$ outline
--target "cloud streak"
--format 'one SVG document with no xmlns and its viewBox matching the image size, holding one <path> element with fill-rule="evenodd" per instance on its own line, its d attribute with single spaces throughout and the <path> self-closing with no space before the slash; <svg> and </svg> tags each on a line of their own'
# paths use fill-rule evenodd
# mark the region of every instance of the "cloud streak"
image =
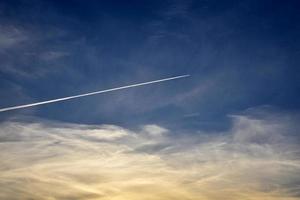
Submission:
<svg viewBox="0 0 300 200">
<path fill-rule="evenodd" d="M 16 106 L 9 107 L 0 109 L 0 112 L 11 111 L 9 110 L 14 110 L 31 107 L 58 102 L 78 98 L 104 93 L 120 90 L 125 89 L 142 86 L 156 83 L 173 80 L 183 78 L 191 76 L 189 75 L 180 75 L 182 76 L 178 76 L 161 79 L 152 81 L 134 84 L 129 85 L 125 86 L 119 87 L 93 92 L 77 95 L 71 96 L 55 99 L 44 101 L 28 104 L 27 104 Z"/>
<path fill-rule="evenodd" d="M 295 200 L 300 198 L 299 188 L 300 176 L 299 141 L 290 134 L 299 129 L 294 116 L 283 117 L 258 117 L 247 115 L 237 115 L 232 117 L 232 126 L 228 131 L 215 133 L 199 132 L 195 134 L 187 134 L 175 135 L 171 130 L 152 124 L 146 125 L 134 131 L 116 125 L 94 125 L 70 124 L 35 120 L 35 122 L 7 121 L 0 124 L 0 199 L 6 199 L 108 199 L 149 199 L 153 200 L 184 199 L 200 199 L 207 200 L 228 199 L 232 200 L 245 199 Z"/>
</svg>

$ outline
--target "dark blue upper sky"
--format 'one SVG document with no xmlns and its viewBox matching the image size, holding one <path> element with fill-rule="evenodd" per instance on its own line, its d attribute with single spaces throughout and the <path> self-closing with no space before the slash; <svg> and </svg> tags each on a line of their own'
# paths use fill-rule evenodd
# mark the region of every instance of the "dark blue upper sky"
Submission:
<svg viewBox="0 0 300 200">
<path fill-rule="evenodd" d="M 206 129 L 213 130 L 227 128 L 228 115 L 241 112 L 249 108 L 261 106 L 270 106 L 285 110 L 299 110 L 300 86 L 300 22 L 300 1 L 248 0 L 232 1 L 208 0 L 166 1 L 123 1 L 69 0 L 45 1 L 31 0 L 27 1 L 1 0 L 0 8 L 0 106 L 4 107 L 28 103 L 151 80 L 183 74 L 192 74 L 190 78 L 85 98 L 6 113 L 1 113 L 0 120 L 17 115 L 26 115 L 79 123 L 109 123 L 135 127 L 140 124 L 153 123 L 179 129 Z"/>
</svg>

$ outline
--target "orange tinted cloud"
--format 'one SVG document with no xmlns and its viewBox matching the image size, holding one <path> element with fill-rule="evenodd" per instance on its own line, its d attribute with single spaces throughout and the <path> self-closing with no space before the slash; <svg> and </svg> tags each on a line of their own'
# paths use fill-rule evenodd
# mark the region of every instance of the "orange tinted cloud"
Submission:
<svg viewBox="0 0 300 200">
<path fill-rule="evenodd" d="M 234 116 L 231 129 L 227 132 L 210 134 L 202 133 L 174 138 L 171 131 L 156 125 L 148 125 L 141 127 L 140 131 L 132 131 L 118 126 L 110 125 L 97 126 L 59 123 L 40 121 L 33 123 L 14 121 L 5 122 L 1 124 L 0 139 L 0 199 L 103 199 L 118 200 L 129 199 L 134 200 L 147 199 L 151 200 L 198 199 L 208 200 L 227 199 L 233 200 L 248 199 L 252 200 L 261 199 L 278 200 L 299 199 L 300 165 L 297 142 L 285 134 L 290 131 L 292 126 L 288 121 L 271 119 L 256 119 L 246 116 Z"/>
</svg>

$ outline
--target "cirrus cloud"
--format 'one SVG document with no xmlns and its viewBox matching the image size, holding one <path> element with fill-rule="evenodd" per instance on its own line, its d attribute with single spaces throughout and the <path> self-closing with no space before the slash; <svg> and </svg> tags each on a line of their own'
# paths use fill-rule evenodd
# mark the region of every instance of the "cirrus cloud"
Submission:
<svg viewBox="0 0 300 200">
<path fill-rule="evenodd" d="M 266 114 L 262 116 L 245 114 L 233 116 L 231 128 L 225 132 L 211 133 L 201 132 L 190 134 L 173 134 L 171 130 L 155 125 L 146 125 L 135 131 L 113 125 L 93 125 L 71 124 L 38 120 L 34 122 L 26 122 L 18 120 L 13 120 L 0 123 L 0 156 L 1 160 L 0 175 L 0 199 L 137 199 L 213 199 L 300 199 L 300 175 L 299 142 L 294 132 L 298 130 L 297 117 L 284 114 L 280 115 Z"/>
</svg>

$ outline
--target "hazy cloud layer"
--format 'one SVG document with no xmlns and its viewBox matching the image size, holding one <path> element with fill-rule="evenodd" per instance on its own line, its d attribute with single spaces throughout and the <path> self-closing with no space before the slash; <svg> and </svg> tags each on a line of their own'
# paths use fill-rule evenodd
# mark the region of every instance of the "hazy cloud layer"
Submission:
<svg viewBox="0 0 300 200">
<path fill-rule="evenodd" d="M 296 136 L 298 116 L 288 114 L 262 114 L 257 112 L 240 115 L 232 116 L 232 126 L 227 132 L 213 133 L 198 132 L 198 134 L 184 134 L 176 135 L 172 131 L 156 125 L 146 125 L 134 131 L 113 125 L 88 125 L 70 124 L 38 120 L 38 122 L 26 122 L 18 120 L 12 120 L 1 123 L 0 130 L 0 199 L 137 199 L 230 199 L 300 199 L 300 177 L 299 140 Z"/>
</svg>

